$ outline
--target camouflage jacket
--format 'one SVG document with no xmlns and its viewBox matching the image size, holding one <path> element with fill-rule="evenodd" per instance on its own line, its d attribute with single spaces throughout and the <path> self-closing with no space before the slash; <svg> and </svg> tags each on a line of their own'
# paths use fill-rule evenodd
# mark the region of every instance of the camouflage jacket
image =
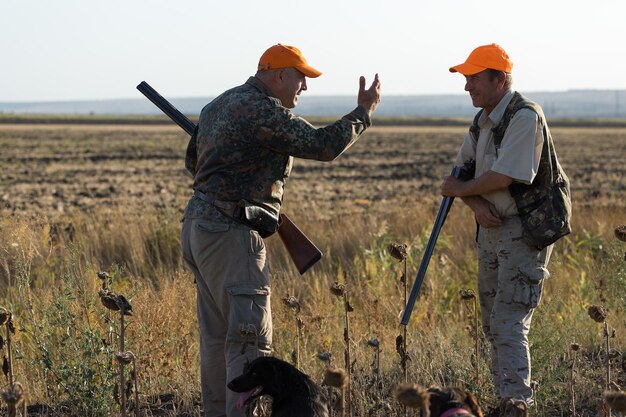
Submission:
<svg viewBox="0 0 626 417">
<path fill-rule="evenodd" d="M 258 78 L 250 77 L 245 84 L 226 91 L 204 107 L 201 113 L 197 131 L 189 141 L 185 166 L 194 177 L 193 188 L 215 199 L 227 201 L 247 200 L 277 214 L 282 204 L 284 187 L 292 167 L 292 157 L 325 161 L 332 161 L 353 144 L 372 122 L 363 107 L 358 107 L 331 125 L 318 129 L 302 118 L 296 116 L 278 100 Z M 212 212 L 206 203 L 197 198 L 191 198 L 186 210 L 185 217 L 209 217 Z"/>
<path fill-rule="evenodd" d="M 571 232 L 570 220 L 571 216 L 571 202 L 570 183 L 558 160 L 553 140 L 547 125 L 546 119 L 540 106 L 526 98 L 519 93 L 515 92 L 500 122 L 492 129 L 494 137 L 494 144 L 497 151 L 501 144 L 508 126 L 515 113 L 522 109 L 529 109 L 537 114 L 543 131 L 544 141 L 537 174 L 531 185 L 518 182 L 513 182 L 509 187 L 510 194 L 515 201 L 524 231 L 523 237 L 526 242 L 540 250 L 556 241 Z M 477 122 L 483 110 L 479 110 L 469 131 L 476 138 L 480 135 L 480 129 Z"/>
</svg>

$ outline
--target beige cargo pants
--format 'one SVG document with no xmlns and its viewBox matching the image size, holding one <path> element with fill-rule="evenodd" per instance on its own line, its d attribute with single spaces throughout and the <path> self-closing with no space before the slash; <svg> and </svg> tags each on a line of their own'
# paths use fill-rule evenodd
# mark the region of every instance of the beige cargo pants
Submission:
<svg viewBox="0 0 626 417">
<path fill-rule="evenodd" d="M 200 332 L 201 391 L 205 417 L 244 417 L 243 413 L 236 410 L 235 406 L 240 394 L 227 390 L 226 383 L 242 374 L 246 361 L 256 357 L 269 355 L 272 335 L 270 296 L 270 282 L 266 260 L 266 250 L 263 240 L 256 231 L 239 224 L 208 220 L 186 218 L 183 222 L 181 241 L 184 260 L 194 273 L 197 287 L 197 313 Z"/>
<path fill-rule="evenodd" d="M 531 247 L 521 240 L 522 228 L 519 217 L 515 216 L 504 220 L 500 227 L 491 229 L 481 227 L 478 236 L 478 287 L 481 309 L 483 330 L 491 345 L 491 368 L 494 385 L 500 398 L 509 397 L 526 401 L 530 406 L 533 392 L 530 386 L 531 378 L 531 361 L 528 342 L 528 335 L 533 313 L 540 301 L 545 277 L 549 277 L 547 266 L 552 250 L 552 245 L 540 251 Z"/>
</svg>

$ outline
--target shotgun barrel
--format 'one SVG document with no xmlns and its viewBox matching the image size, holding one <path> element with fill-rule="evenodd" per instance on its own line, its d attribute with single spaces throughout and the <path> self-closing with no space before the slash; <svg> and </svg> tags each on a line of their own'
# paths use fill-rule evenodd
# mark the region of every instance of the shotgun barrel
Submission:
<svg viewBox="0 0 626 417">
<path fill-rule="evenodd" d="M 454 197 L 445 196 L 442 200 L 434 225 L 425 250 L 409 297 L 401 319 L 401 325 L 408 325 L 409 321 L 429 264 L 430 259 L 433 253 L 436 242 L 454 200 Z M 455 166 L 452 171 L 451 175 L 458 178 L 461 172 L 461 167 Z"/>
<path fill-rule="evenodd" d="M 193 135 L 195 128 L 195 124 L 190 120 L 163 97 L 146 82 L 142 81 L 136 88 L 147 98 L 168 116 L 173 121 L 190 135 Z"/>
</svg>

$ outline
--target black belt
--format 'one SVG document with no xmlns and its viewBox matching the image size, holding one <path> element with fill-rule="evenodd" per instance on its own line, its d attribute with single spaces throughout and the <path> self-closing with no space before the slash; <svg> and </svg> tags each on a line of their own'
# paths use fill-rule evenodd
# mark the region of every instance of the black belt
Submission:
<svg viewBox="0 0 626 417">
<path fill-rule="evenodd" d="M 214 207 L 224 214 L 231 218 L 237 220 L 235 215 L 237 210 L 240 206 L 237 202 L 231 201 L 225 201 L 219 200 L 212 198 L 205 194 L 197 190 L 194 191 L 194 196 L 213 207 Z"/>
<path fill-rule="evenodd" d="M 194 196 L 213 207 L 226 216 L 237 222 L 245 225 L 257 231 L 263 237 L 267 237 L 276 232 L 280 221 L 277 213 L 273 213 L 261 206 L 248 202 L 243 199 L 237 201 L 226 201 L 214 199 L 199 191 L 195 190 Z"/>
</svg>

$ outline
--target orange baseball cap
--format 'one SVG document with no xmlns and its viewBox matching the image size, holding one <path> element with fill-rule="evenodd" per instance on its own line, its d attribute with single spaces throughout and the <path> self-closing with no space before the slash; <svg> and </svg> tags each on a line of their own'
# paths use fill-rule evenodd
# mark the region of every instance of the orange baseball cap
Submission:
<svg viewBox="0 0 626 417">
<path fill-rule="evenodd" d="M 259 61 L 258 68 L 259 71 L 263 71 L 273 69 L 287 68 L 294 67 L 308 77 L 313 78 L 320 76 L 322 72 L 314 68 L 309 65 L 299 49 L 293 46 L 283 45 L 280 43 L 271 47 L 264 52 Z"/>
<path fill-rule="evenodd" d="M 508 55 L 500 45 L 494 44 L 480 46 L 473 50 L 465 62 L 449 69 L 450 72 L 458 72 L 464 75 L 473 75 L 488 69 L 492 69 L 505 72 L 506 73 L 511 73 L 513 64 Z"/>
</svg>

